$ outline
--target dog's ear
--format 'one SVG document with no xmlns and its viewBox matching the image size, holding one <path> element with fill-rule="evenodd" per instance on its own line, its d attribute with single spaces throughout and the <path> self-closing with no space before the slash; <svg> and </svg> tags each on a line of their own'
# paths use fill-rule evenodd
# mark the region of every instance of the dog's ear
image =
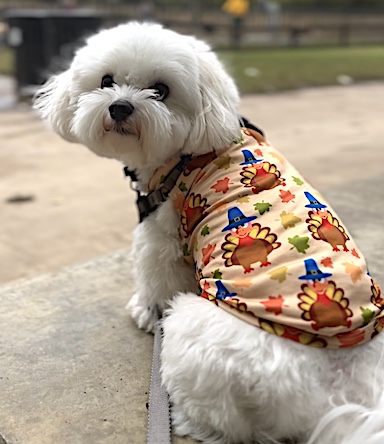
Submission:
<svg viewBox="0 0 384 444">
<path fill-rule="evenodd" d="M 70 92 L 72 76 L 71 71 L 68 70 L 60 74 L 52 76 L 45 84 L 38 89 L 34 97 L 34 101 L 33 108 L 38 111 L 43 120 L 47 122 L 53 130 L 66 140 L 72 142 L 78 142 L 71 131 L 71 126 L 74 110 L 74 105 L 71 101 Z"/>
<path fill-rule="evenodd" d="M 237 88 L 233 80 L 226 72 L 224 68 L 216 56 L 206 44 L 191 37 L 190 43 L 194 48 L 197 56 L 198 62 L 201 98 L 202 102 L 202 110 L 195 120 L 187 145 L 191 145 L 192 150 L 199 147 L 192 147 L 193 141 L 199 141 L 199 143 L 214 149 L 219 149 L 230 145 L 232 142 L 240 137 L 239 113 L 238 109 L 240 100 Z"/>
</svg>

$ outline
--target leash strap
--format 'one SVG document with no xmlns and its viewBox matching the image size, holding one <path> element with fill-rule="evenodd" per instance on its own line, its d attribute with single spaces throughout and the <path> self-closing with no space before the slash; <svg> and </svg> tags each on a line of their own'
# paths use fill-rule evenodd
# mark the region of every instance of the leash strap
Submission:
<svg viewBox="0 0 384 444">
<path fill-rule="evenodd" d="M 153 355 L 149 395 L 148 414 L 147 444 L 171 444 L 171 428 L 170 405 L 169 397 L 165 389 L 161 383 L 161 359 L 162 337 L 163 333 L 160 320 L 155 324 Z"/>
</svg>

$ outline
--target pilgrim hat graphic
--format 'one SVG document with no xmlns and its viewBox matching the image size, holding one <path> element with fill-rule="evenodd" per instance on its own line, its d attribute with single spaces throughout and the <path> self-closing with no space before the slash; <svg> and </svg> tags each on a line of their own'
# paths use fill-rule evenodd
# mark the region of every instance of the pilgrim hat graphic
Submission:
<svg viewBox="0 0 384 444">
<path fill-rule="evenodd" d="M 255 159 L 254 155 L 248 150 L 242 150 L 242 152 L 244 156 L 245 161 L 239 164 L 242 165 L 250 165 L 261 162 L 264 160 L 262 159 Z"/>
<path fill-rule="evenodd" d="M 229 224 L 225 227 L 222 230 L 222 232 L 230 230 L 250 221 L 254 220 L 258 217 L 256 216 L 245 217 L 244 215 L 238 207 L 234 207 L 228 210 L 228 218 Z"/>
<path fill-rule="evenodd" d="M 304 193 L 306 197 L 309 201 L 310 203 L 304 206 L 307 208 L 313 208 L 317 209 L 326 208 L 327 206 L 321 203 L 310 193 L 306 191 Z"/>
<path fill-rule="evenodd" d="M 221 280 L 217 280 L 216 283 L 217 290 L 215 298 L 221 300 L 230 297 L 238 296 L 237 295 L 237 293 L 230 293 L 226 287 L 224 285 Z"/>
<path fill-rule="evenodd" d="M 333 275 L 329 273 L 323 273 L 318 267 L 314 259 L 307 259 L 303 262 L 305 263 L 306 273 L 305 275 L 299 277 L 300 280 L 317 280 L 330 277 Z"/>
</svg>

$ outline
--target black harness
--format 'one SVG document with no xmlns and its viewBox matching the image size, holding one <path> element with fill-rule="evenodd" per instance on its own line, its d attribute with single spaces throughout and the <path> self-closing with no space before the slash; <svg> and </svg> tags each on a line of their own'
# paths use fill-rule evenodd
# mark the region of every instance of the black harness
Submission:
<svg viewBox="0 0 384 444">
<path fill-rule="evenodd" d="M 124 167 L 125 176 L 130 177 L 133 184 L 132 188 L 136 191 L 137 195 L 136 205 L 137 205 L 139 213 L 139 221 L 140 223 L 148 216 L 157 209 L 159 205 L 167 200 L 169 194 L 176 184 L 178 178 L 192 158 L 192 155 L 182 155 L 181 159 L 165 178 L 162 182 L 160 188 L 147 194 L 143 194 L 136 188 L 134 184 L 138 182 L 138 179 L 134 170 L 129 170 L 129 167 Z"/>
<path fill-rule="evenodd" d="M 138 180 L 135 170 L 130 170 L 128 166 L 124 167 L 124 172 L 125 176 L 130 178 L 132 183 L 132 188 L 137 194 L 136 204 L 139 212 L 139 221 L 140 223 L 153 212 L 158 208 L 160 204 L 166 201 L 171 191 L 174 187 L 179 177 L 193 157 L 190 153 L 187 155 L 182 155 L 179 162 L 169 173 L 162 182 L 160 188 L 147 194 L 143 194 L 138 189 L 136 185 Z M 247 119 L 243 118 L 240 122 L 241 126 L 257 131 L 262 135 L 264 135 L 262 131 L 247 120 Z"/>
</svg>

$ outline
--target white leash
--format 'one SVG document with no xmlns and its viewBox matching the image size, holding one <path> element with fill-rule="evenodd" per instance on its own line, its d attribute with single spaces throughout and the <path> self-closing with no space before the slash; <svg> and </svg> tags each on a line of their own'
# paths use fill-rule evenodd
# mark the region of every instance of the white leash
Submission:
<svg viewBox="0 0 384 444">
<path fill-rule="evenodd" d="M 169 395 L 161 383 L 161 359 L 162 337 L 163 333 L 161 325 L 161 321 L 158 321 L 155 326 L 153 354 L 149 394 L 148 415 L 147 444 L 171 444 L 171 421 Z"/>
</svg>

